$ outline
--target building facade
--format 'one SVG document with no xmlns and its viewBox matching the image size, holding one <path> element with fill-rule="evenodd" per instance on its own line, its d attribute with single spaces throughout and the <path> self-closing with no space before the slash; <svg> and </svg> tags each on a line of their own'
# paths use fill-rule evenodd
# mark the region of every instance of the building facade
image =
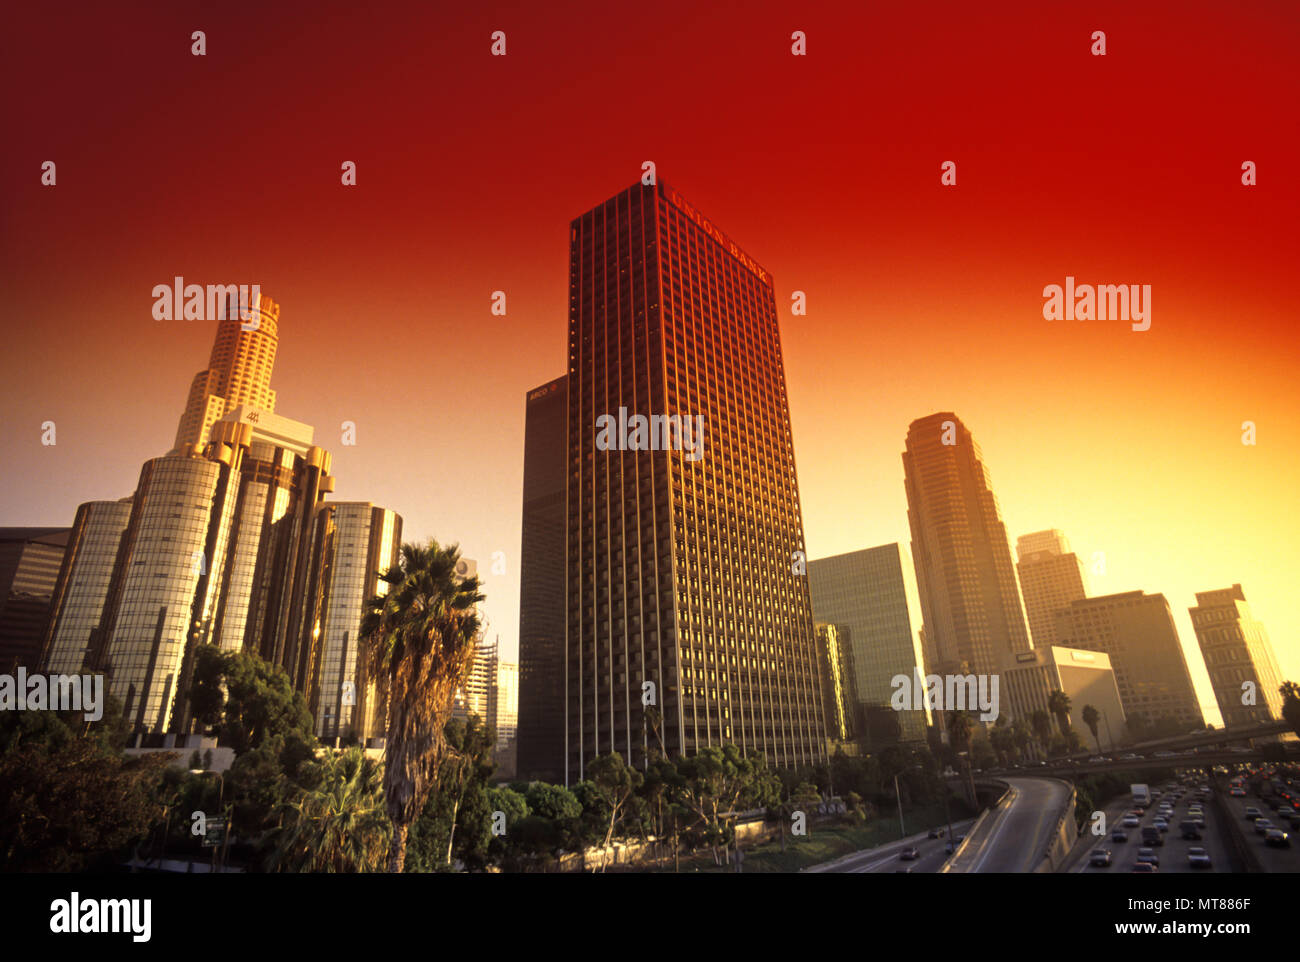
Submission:
<svg viewBox="0 0 1300 962">
<path fill-rule="evenodd" d="M 279 305 L 268 297 L 260 295 L 252 305 L 241 305 L 237 294 L 226 297 L 224 315 L 218 322 L 217 334 L 207 367 L 194 376 L 179 423 L 172 453 L 177 453 L 192 445 L 205 446 L 212 425 L 242 404 L 268 413 L 276 410 L 276 393 L 270 385 L 278 343 Z"/>
<path fill-rule="evenodd" d="M 1059 640 L 1056 634 L 1056 614 L 1074 602 L 1087 597 L 1082 565 L 1076 555 L 1070 551 L 1068 542 L 1060 531 L 1054 529 L 1022 536 L 1017 541 L 1017 570 L 1032 642 L 1035 648 L 1054 646 Z"/>
<path fill-rule="evenodd" d="M 909 427 L 903 459 L 913 555 L 925 629 L 927 673 L 943 675 L 961 673 L 963 664 L 975 674 L 994 674 L 1008 657 L 1031 649 L 1004 526 L 981 450 L 964 424 L 951 412 L 941 412 L 915 421 Z"/>
<path fill-rule="evenodd" d="M 1000 690 L 1010 717 L 1028 722 L 1036 710 L 1052 714 L 1048 702 L 1053 691 L 1062 691 L 1070 700 L 1069 720 L 1072 728 L 1080 732 L 1086 745 L 1091 741 L 1098 750 L 1110 750 L 1124 734 L 1126 720 L 1115 675 L 1109 657 L 1101 652 L 1055 646 L 1044 646 L 1012 656 L 1001 673 Z M 1084 709 L 1093 706 L 1100 716 L 1095 737 L 1084 719 Z"/>
<path fill-rule="evenodd" d="M 22 528 L 0 528 L 0 673 L 12 673 L 20 666 L 34 672 L 38 668 L 44 635 L 50 615 L 50 607 L 71 532 L 69 528 Z"/>
<path fill-rule="evenodd" d="M 817 622 L 815 628 L 818 644 L 819 669 L 821 677 L 827 736 L 832 743 L 848 741 L 856 735 L 859 723 L 855 693 L 853 652 L 849 629 L 839 625 Z"/>
<path fill-rule="evenodd" d="M 905 546 L 893 543 L 808 562 L 808 577 L 815 620 L 841 625 L 853 665 L 848 691 L 855 707 L 851 712 L 859 736 L 866 735 L 868 709 L 889 708 L 893 691 L 892 680 L 900 674 L 910 680 L 917 668 L 923 666 L 920 631 L 920 606 L 910 554 Z M 900 739 L 924 744 L 930 719 L 929 707 L 921 706 L 915 710 L 899 712 L 897 720 Z"/>
<path fill-rule="evenodd" d="M 1164 716 L 1177 720 L 1180 726 L 1204 728 L 1204 720 L 1193 686 L 1168 602 L 1162 594 L 1146 595 L 1141 590 L 1078 600 L 1057 614 L 1057 634 L 1064 646 L 1104 653 L 1109 656 L 1126 718 L 1139 714 L 1149 720 Z"/>
<path fill-rule="evenodd" d="M 1224 724 L 1232 728 L 1281 720 L 1283 699 L 1279 690 L 1283 679 L 1265 628 L 1252 615 L 1240 584 L 1234 584 L 1232 588 L 1196 593 L 1197 606 L 1188 609 Z"/>
<path fill-rule="evenodd" d="M 771 276 L 662 179 L 654 187 L 635 185 L 578 217 L 571 224 L 567 418 L 567 574 L 565 779 L 571 785 L 595 756 L 615 751 L 640 768 L 651 745 L 672 757 L 727 742 L 791 768 L 825 759 L 825 731 L 779 327 Z"/>
<path fill-rule="evenodd" d="M 567 374 L 529 391 L 526 397 L 522 525 L 520 565 L 520 599 L 517 770 L 519 777 L 561 783 L 565 769 L 565 634 L 566 534 Z"/>
</svg>

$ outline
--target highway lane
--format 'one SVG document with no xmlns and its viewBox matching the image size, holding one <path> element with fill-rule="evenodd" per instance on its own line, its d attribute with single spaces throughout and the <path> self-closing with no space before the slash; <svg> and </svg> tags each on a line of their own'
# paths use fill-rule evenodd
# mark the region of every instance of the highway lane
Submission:
<svg viewBox="0 0 1300 962">
<path fill-rule="evenodd" d="M 892 873 L 910 868 L 913 873 L 935 872 L 940 868 L 947 857 L 945 847 L 947 841 L 945 825 L 945 837 L 937 840 L 929 839 L 924 832 L 904 839 L 854 853 L 831 862 L 804 869 L 810 873 Z M 910 846 L 916 846 L 920 857 L 916 860 L 906 862 L 900 859 L 901 853 Z M 969 830 L 974 820 L 968 819 L 953 823 L 953 830 L 958 836 Z"/>
<path fill-rule="evenodd" d="M 1211 871 L 1225 873 L 1231 871 L 1225 833 L 1211 800 L 1202 801 L 1206 827 L 1200 840 L 1183 840 L 1178 824 L 1187 818 L 1190 806 L 1198 800 L 1195 791 L 1198 781 L 1184 787 L 1186 792 L 1174 805 L 1173 815 L 1169 819 L 1169 830 L 1163 834 L 1164 845 L 1152 847 L 1159 860 L 1158 869 L 1159 873 L 1205 873 Z M 1139 827 L 1126 829 L 1128 841 L 1124 843 L 1111 842 L 1108 837 L 1097 841 L 1091 848 L 1103 848 L 1112 852 L 1112 864 L 1107 867 L 1093 867 L 1086 861 L 1075 871 L 1095 874 L 1131 872 L 1137 860 L 1138 851 L 1142 847 L 1141 830 L 1154 825 L 1159 803 L 1169 797 L 1167 792 L 1156 799 L 1141 817 Z M 1212 869 L 1193 869 L 1188 862 L 1188 850 L 1192 847 L 1203 847 L 1211 859 Z M 1131 799 L 1124 795 L 1121 806 L 1125 812 L 1132 807 Z M 1108 818 L 1108 829 L 1120 823 Z"/>
<path fill-rule="evenodd" d="M 974 861 L 972 871 L 979 873 L 1030 873 L 1039 865 L 1069 797 L 1071 786 L 1059 780 L 1028 777 L 1004 778 L 1019 794 L 1007 808 L 997 814 L 987 843 Z"/>
<path fill-rule="evenodd" d="M 1228 811 L 1237 819 L 1249 847 L 1256 852 L 1264 869 L 1269 872 L 1295 873 L 1300 871 L 1300 831 L 1291 829 L 1264 800 L 1249 792 L 1246 797 L 1233 797 L 1228 795 L 1224 798 Z M 1291 848 L 1272 848 L 1265 843 L 1262 835 L 1255 832 L 1253 821 L 1246 818 L 1247 807 L 1255 807 L 1278 828 L 1290 835 Z"/>
</svg>

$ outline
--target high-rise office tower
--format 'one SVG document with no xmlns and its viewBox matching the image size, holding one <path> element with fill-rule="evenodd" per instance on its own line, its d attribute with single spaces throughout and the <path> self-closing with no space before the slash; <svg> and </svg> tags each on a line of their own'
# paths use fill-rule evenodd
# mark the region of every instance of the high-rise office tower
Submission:
<svg viewBox="0 0 1300 962">
<path fill-rule="evenodd" d="M 463 688 L 456 692 L 452 708 L 452 717 L 466 719 L 472 715 L 477 716 L 484 725 L 495 730 L 498 719 L 498 694 L 499 642 L 479 638 L 469 676 Z"/>
<path fill-rule="evenodd" d="M 1034 647 L 1045 647 L 1057 644 L 1055 615 L 1073 602 L 1087 597 L 1082 567 L 1076 555 L 1070 551 L 1068 542 L 1060 531 L 1054 529 L 1021 536 L 1017 541 L 1017 569 L 1032 641 Z"/>
<path fill-rule="evenodd" d="M 311 627 L 311 639 L 318 652 L 307 696 L 319 738 L 361 742 L 384 736 L 384 692 L 367 673 L 367 654 L 359 639 L 360 616 L 368 599 L 387 593 L 388 585 L 378 577 L 399 562 L 402 520 L 395 512 L 364 502 L 330 502 L 319 505 L 316 511 L 313 560 L 309 583 L 320 587 Z"/>
<path fill-rule="evenodd" d="M 226 296 L 224 317 L 218 321 L 218 331 L 207 368 L 197 373 L 192 381 L 185 408 L 178 425 L 173 454 L 190 445 L 204 445 L 207 441 L 211 426 L 241 404 L 267 412 L 275 412 L 276 394 L 270 385 L 278 342 L 278 323 L 281 307 L 264 294 L 245 309 L 237 294 Z"/>
<path fill-rule="evenodd" d="M 1007 716 L 1029 722 L 1035 710 L 1050 713 L 1049 700 L 1053 691 L 1063 691 L 1072 703 L 1069 712 L 1071 727 L 1078 731 L 1087 745 L 1090 741 L 1098 750 L 1112 748 L 1125 732 L 1125 717 L 1115 675 L 1109 657 L 1103 652 L 1052 646 L 1036 646 L 1033 650 L 1015 655 L 1005 664 L 1001 673 L 1001 696 Z M 1084 709 L 1090 705 L 1098 710 L 1099 718 L 1095 740 L 1083 717 Z"/>
<path fill-rule="evenodd" d="M 78 673 L 82 670 L 90 653 L 93 638 L 100 627 L 103 611 L 117 561 L 119 546 L 131 516 L 133 499 L 129 497 L 116 501 L 100 501 L 84 503 L 78 508 L 51 601 L 49 621 L 45 630 L 40 661 L 43 671 L 58 674 Z"/>
<path fill-rule="evenodd" d="M 1196 593 L 1197 605 L 1189 609 L 1193 625 L 1225 726 L 1231 728 L 1280 720 L 1283 700 L 1279 690 L 1283 680 L 1264 626 L 1253 618 L 1240 583 L 1231 588 Z"/>
<path fill-rule="evenodd" d="M 891 682 L 899 674 L 911 681 L 917 668 L 924 665 L 919 633 L 921 612 L 910 555 L 905 546 L 893 543 L 808 562 L 808 578 L 814 617 L 818 622 L 832 622 L 845 628 L 845 638 L 852 655 L 853 670 L 848 688 L 854 704 L 855 731 L 861 738 L 869 737 L 868 709 L 889 708 L 894 689 Z M 923 705 L 897 714 L 898 734 L 902 740 L 924 743 L 930 710 Z"/>
<path fill-rule="evenodd" d="M 520 600 L 517 771 L 520 778 L 559 782 L 564 778 L 565 698 L 565 584 L 566 530 L 567 374 L 528 392 L 526 399 L 522 526 L 520 566 Z"/>
<path fill-rule="evenodd" d="M 219 323 L 210 374 L 223 393 L 210 395 L 197 422 L 193 403 L 181 423 L 202 424 L 170 453 L 145 463 L 133 497 L 116 503 L 94 502 L 81 506 L 55 590 L 44 649 L 46 671 L 104 671 L 132 729 L 147 736 L 191 731 L 188 696 L 195 647 L 203 643 L 250 652 L 286 670 L 294 687 L 305 694 L 321 737 L 363 740 L 383 733 L 383 695 L 365 682 L 358 633 L 365 601 L 379 590 L 377 572 L 396 562 L 402 519 L 369 503 L 324 503 L 334 486 L 329 453 L 313 443 L 313 428 L 239 399 L 253 396 L 274 403 L 269 385 L 279 307 L 263 296 L 255 331 L 243 331 L 237 313 Z M 272 338 L 269 346 L 248 338 L 248 334 Z"/>
<path fill-rule="evenodd" d="M 1141 590 L 1073 601 L 1069 607 L 1057 613 L 1057 635 L 1063 646 L 1101 652 L 1109 656 L 1126 716 L 1142 715 L 1148 722 L 1162 716 L 1176 719 L 1179 725 L 1204 727 L 1204 720 L 1193 686 L 1168 602 L 1162 594 L 1146 595 Z"/>
<path fill-rule="evenodd" d="M 517 663 L 498 661 L 497 693 L 497 716 L 496 727 L 498 748 L 503 748 L 517 738 L 518 724 L 518 684 L 519 672 Z"/>
<path fill-rule="evenodd" d="M 50 614 L 50 604 L 65 553 L 70 528 L 0 528 L 0 673 L 9 673 L 20 666 L 32 671 L 38 670 L 43 637 Z"/>
<path fill-rule="evenodd" d="M 818 622 L 815 626 L 827 732 L 829 740 L 842 742 L 854 737 L 856 728 L 853 650 L 848 629 L 843 626 Z"/>
<path fill-rule="evenodd" d="M 1010 654 L 1031 650 L 1006 534 L 983 455 L 967 427 L 951 412 L 941 412 L 916 420 L 909 427 L 903 459 L 912 548 L 925 628 L 927 672 L 938 674 L 958 673 L 963 663 L 975 674 L 994 674 Z"/>
<path fill-rule="evenodd" d="M 807 765 L 825 758 L 825 729 L 810 603 L 803 570 L 805 551 L 775 297 L 771 276 L 662 179 L 654 187 L 635 185 L 578 217 L 571 223 L 567 491 L 566 783 L 579 781 L 589 760 L 616 751 L 639 767 L 650 745 L 675 756 L 730 742 L 779 766 Z M 642 702 L 652 699 L 662 721 L 654 732 Z"/>
</svg>

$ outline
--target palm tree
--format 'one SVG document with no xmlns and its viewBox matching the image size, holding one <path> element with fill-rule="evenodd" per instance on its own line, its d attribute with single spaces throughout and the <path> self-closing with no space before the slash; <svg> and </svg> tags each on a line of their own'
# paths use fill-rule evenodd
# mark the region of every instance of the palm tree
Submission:
<svg viewBox="0 0 1300 962">
<path fill-rule="evenodd" d="M 1090 730 L 1097 745 L 1099 753 L 1101 749 L 1099 738 L 1099 724 L 1101 716 L 1098 710 L 1090 704 L 1086 704 L 1083 709 L 1081 716 L 1085 724 Z"/>
<path fill-rule="evenodd" d="M 1070 728 L 1069 713 L 1071 706 L 1071 700 L 1062 690 L 1054 690 L 1049 694 L 1048 703 L 1048 710 L 1056 717 L 1059 729 L 1062 735 L 1068 738 Z"/>
<path fill-rule="evenodd" d="M 1016 718 L 1012 724 L 1012 729 L 1015 745 L 1019 756 L 1023 758 L 1032 738 L 1032 732 L 1029 726 L 1025 720 L 1021 718 Z"/>
<path fill-rule="evenodd" d="M 1282 709 L 1283 719 L 1290 724 L 1295 732 L 1300 736 L 1300 684 L 1290 681 L 1286 681 L 1280 686 L 1279 691 L 1284 700 Z"/>
<path fill-rule="evenodd" d="M 387 702 L 384 790 L 388 815 L 394 825 L 388 872 L 402 873 L 409 828 L 422 813 L 445 748 L 445 730 L 455 692 L 465 684 L 471 667 L 480 623 L 476 605 L 484 599 L 478 577 L 461 577 L 456 571 L 460 556 L 458 544 L 442 548 L 432 539 L 425 545 L 403 544 L 399 563 L 380 575 L 384 590 L 367 602 L 359 634 L 369 648 L 369 674 L 382 686 Z"/>
<path fill-rule="evenodd" d="M 1030 724 L 1038 739 L 1044 758 L 1047 754 L 1047 747 L 1052 731 L 1051 718 L 1047 712 L 1041 709 L 1037 709 L 1030 715 Z"/>
<path fill-rule="evenodd" d="M 951 713 L 948 720 L 948 727 L 950 744 L 954 751 L 959 754 L 969 748 L 973 731 L 971 717 L 967 712 L 958 710 Z"/>
<path fill-rule="evenodd" d="M 301 790 L 295 798 L 284 805 L 281 823 L 272 833 L 265 867 L 270 871 L 337 872 L 377 871 L 383 864 L 392 832 L 391 824 L 385 815 L 379 765 L 365 756 L 361 748 L 354 746 L 341 753 L 328 752 L 321 760 L 303 763 L 306 777 L 316 782 L 315 788 Z"/>
</svg>

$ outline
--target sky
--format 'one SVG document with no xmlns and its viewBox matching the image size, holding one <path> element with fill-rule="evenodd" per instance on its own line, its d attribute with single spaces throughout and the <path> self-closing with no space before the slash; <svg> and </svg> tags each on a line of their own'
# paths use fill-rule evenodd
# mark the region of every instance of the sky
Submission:
<svg viewBox="0 0 1300 962">
<path fill-rule="evenodd" d="M 374 501 L 403 515 L 405 538 L 458 542 L 485 575 L 489 624 L 509 656 L 517 649 L 524 394 L 565 369 L 568 222 L 639 179 L 645 161 L 772 273 L 777 291 L 807 546 L 813 558 L 909 538 L 901 457 L 908 423 L 938 410 L 956 411 L 982 448 L 1010 536 L 1059 527 L 1086 563 L 1093 595 L 1138 589 L 1166 594 L 1198 681 L 1206 681 L 1187 613 L 1196 592 L 1239 584 L 1270 633 L 1285 676 L 1300 679 L 1300 514 L 1296 511 L 1300 357 L 1296 305 L 1300 9 L 1290 3 L 1088 3 L 716 5 L 490 4 L 468 12 L 458 5 L 260 4 L 241 0 L 219 6 L 178 2 L 112 7 L 54 2 L 6 9 L 0 231 L 4 346 L 0 361 L 0 525 L 70 525 L 78 503 L 130 494 L 143 461 L 169 449 L 192 375 L 206 365 L 215 323 L 152 318 L 156 283 L 256 283 L 281 306 L 276 413 L 315 425 L 317 442 L 333 452 L 337 499 Z M 1124 320 L 1045 321 L 1043 289 L 1070 276 L 1080 283 L 1151 285 L 1151 329 L 1137 332 Z M 342 422 L 356 422 L 356 446 L 341 446 Z M 493 291 L 506 292 L 506 316 L 491 314 Z M 943 162 L 956 163 L 956 186 L 940 184 Z M 1242 185 L 1242 162 L 1256 163 L 1257 185 Z M 44 421 L 57 423 L 57 444 L 40 443 Z M 807 315 L 790 313 L 793 291 L 806 294 Z M 41 164 L 53 160 L 57 184 L 41 185 Z M 792 55 L 793 31 L 805 33 L 807 56 Z M 341 184 L 343 162 L 356 163 L 356 186 Z M 506 56 L 490 54 L 496 30 L 506 33 Z M 193 31 L 205 32 L 206 55 L 192 55 Z M 1106 33 L 1106 56 L 1092 55 L 1095 30 Z M 1255 423 L 1256 445 L 1242 444 L 1244 421 Z"/>
</svg>

